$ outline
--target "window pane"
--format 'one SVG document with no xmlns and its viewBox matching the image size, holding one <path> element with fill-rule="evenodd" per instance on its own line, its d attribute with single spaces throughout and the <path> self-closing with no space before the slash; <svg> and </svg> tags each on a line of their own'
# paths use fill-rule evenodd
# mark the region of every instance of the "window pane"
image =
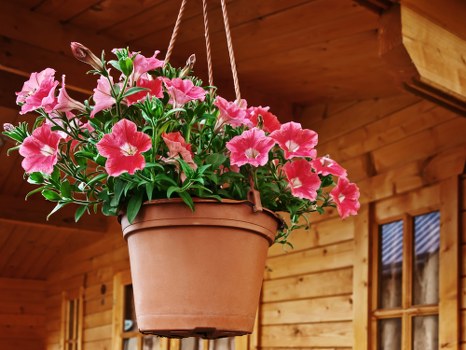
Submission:
<svg viewBox="0 0 466 350">
<path fill-rule="evenodd" d="M 235 346 L 235 339 L 234 337 L 230 337 L 228 338 L 223 338 L 212 340 L 209 341 L 209 350 L 234 350 Z"/>
<path fill-rule="evenodd" d="M 182 350 L 197 350 L 201 349 L 201 340 L 200 338 L 190 337 L 189 338 L 185 338 L 181 339 L 180 348 Z"/>
<path fill-rule="evenodd" d="M 401 350 L 401 318 L 395 318 L 393 319 L 383 319 L 378 321 L 378 350 Z"/>
<path fill-rule="evenodd" d="M 123 339 L 123 350 L 138 350 L 138 338 L 136 337 L 132 338 Z"/>
<path fill-rule="evenodd" d="M 397 221 L 388 224 L 380 225 L 380 239 L 379 264 L 380 268 L 379 273 L 380 282 L 379 297 L 379 306 L 382 308 L 392 308 L 401 307 L 402 291 L 402 267 L 403 245 L 403 221 Z"/>
<path fill-rule="evenodd" d="M 159 338 L 156 336 L 144 336 L 143 339 L 143 350 L 158 350 L 159 348 Z"/>
<path fill-rule="evenodd" d="M 424 316 L 414 317 L 413 322 L 413 350 L 438 350 L 438 315 L 433 315 L 431 316 Z"/>
<path fill-rule="evenodd" d="M 126 285 L 124 292 L 124 316 L 123 331 L 126 332 L 133 331 L 137 331 L 137 326 L 135 312 L 134 307 L 133 290 L 132 285 Z"/>
<path fill-rule="evenodd" d="M 415 254 L 414 258 L 413 275 L 413 302 L 415 305 L 426 304 L 437 304 L 439 299 L 439 256 L 440 234 L 440 212 L 433 212 L 428 214 L 417 216 L 414 219 L 414 250 Z"/>
<path fill-rule="evenodd" d="M 68 301 L 69 308 L 68 321 L 68 335 L 67 340 L 71 340 L 74 339 L 74 332 L 75 326 L 74 328 L 75 314 L 75 304 L 74 299 Z"/>
</svg>

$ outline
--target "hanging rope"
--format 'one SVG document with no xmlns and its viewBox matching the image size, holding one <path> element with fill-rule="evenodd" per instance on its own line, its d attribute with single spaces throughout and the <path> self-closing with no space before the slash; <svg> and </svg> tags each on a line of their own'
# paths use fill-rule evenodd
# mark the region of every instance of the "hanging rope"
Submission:
<svg viewBox="0 0 466 350">
<path fill-rule="evenodd" d="M 211 49 L 210 45 L 209 26 L 208 19 L 207 6 L 207 2 L 206 0 L 202 0 L 203 9 L 204 25 L 204 29 L 206 48 L 206 55 L 207 59 L 208 73 L 209 85 L 213 87 L 213 71 L 212 64 Z"/>
<path fill-rule="evenodd" d="M 182 0 L 177 19 L 173 30 L 167 51 L 167 53 L 165 59 L 165 64 L 169 62 L 174 46 L 179 30 L 180 25 L 183 14 L 186 6 L 187 0 Z"/>
<path fill-rule="evenodd" d="M 236 65 L 233 47 L 230 30 L 227 11 L 225 0 L 221 0 L 221 3 L 224 23 L 226 36 L 229 55 L 231 68 L 233 79 L 237 103 L 239 103 L 241 99 L 241 95 L 239 86 L 239 82 Z"/>
</svg>

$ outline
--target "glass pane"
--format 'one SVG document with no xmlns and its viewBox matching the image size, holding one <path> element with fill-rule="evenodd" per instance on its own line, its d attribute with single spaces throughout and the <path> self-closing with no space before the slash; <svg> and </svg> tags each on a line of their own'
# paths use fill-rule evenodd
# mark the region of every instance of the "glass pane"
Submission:
<svg viewBox="0 0 466 350">
<path fill-rule="evenodd" d="M 159 348 L 159 338 L 156 336 L 144 336 L 143 339 L 143 350 L 158 350 Z"/>
<path fill-rule="evenodd" d="M 136 337 L 132 338 L 123 339 L 123 350 L 138 350 L 138 338 Z"/>
<path fill-rule="evenodd" d="M 437 304 L 439 299 L 439 257 L 440 235 L 440 212 L 433 212 L 428 214 L 417 216 L 414 219 L 414 250 L 415 254 L 414 258 L 413 275 L 413 302 L 415 305 L 426 304 Z"/>
<path fill-rule="evenodd" d="M 413 350 L 436 350 L 439 348 L 438 341 L 438 315 L 433 315 L 431 316 L 424 316 L 414 317 L 413 322 Z"/>
<path fill-rule="evenodd" d="M 397 221 L 388 224 L 380 225 L 380 239 L 379 264 L 380 268 L 379 273 L 380 282 L 379 297 L 379 306 L 382 308 L 392 308 L 401 307 L 402 291 L 402 266 L 403 244 L 403 221 Z"/>
<path fill-rule="evenodd" d="M 212 340 L 209 341 L 209 350 L 234 350 L 235 348 L 235 339 L 234 337 L 230 337 L 228 338 L 223 338 Z"/>
<path fill-rule="evenodd" d="M 201 348 L 201 340 L 200 338 L 190 337 L 189 338 L 185 338 L 181 339 L 180 345 L 180 349 L 183 350 L 200 350 Z"/>
<path fill-rule="evenodd" d="M 378 321 L 378 350 L 401 350 L 401 318 L 395 318 L 393 319 L 383 319 Z"/>
<path fill-rule="evenodd" d="M 135 312 L 134 306 L 133 291 L 132 285 L 126 285 L 124 291 L 124 315 L 123 332 L 136 331 L 138 330 L 137 327 Z"/>
</svg>

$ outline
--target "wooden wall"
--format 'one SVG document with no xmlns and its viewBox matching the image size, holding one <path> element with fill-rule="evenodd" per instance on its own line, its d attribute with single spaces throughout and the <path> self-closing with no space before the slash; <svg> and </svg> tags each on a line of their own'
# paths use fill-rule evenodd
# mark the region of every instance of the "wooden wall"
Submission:
<svg viewBox="0 0 466 350">
<path fill-rule="evenodd" d="M 5 350 L 43 350 L 43 338 L 45 331 L 45 281 L 20 279 L 0 278 L 0 349 Z"/>
<path fill-rule="evenodd" d="M 316 130 L 319 134 L 318 152 L 322 155 L 329 154 L 348 169 L 350 179 L 360 185 L 362 205 L 418 189 L 462 172 L 466 155 L 466 120 L 442 108 L 406 95 L 383 99 L 335 104 L 320 105 L 302 109 L 300 122 L 306 127 Z M 354 310 L 352 305 L 353 287 L 353 270 L 356 254 L 354 237 L 358 219 L 351 218 L 341 222 L 334 212 L 324 216 L 314 216 L 311 232 L 298 232 L 291 240 L 296 249 L 286 253 L 281 247 L 273 247 L 270 251 L 263 291 L 261 346 L 266 349 L 349 349 L 353 347 L 353 318 L 365 310 Z M 461 339 L 466 342 L 466 329 Z M 466 299 L 466 289 L 462 297 Z"/>
<path fill-rule="evenodd" d="M 60 345 L 61 327 L 61 314 L 62 292 L 76 293 L 80 287 L 84 287 L 83 350 L 111 350 L 113 294 L 113 277 L 117 272 L 129 269 L 129 263 L 126 243 L 122 236 L 121 229 L 115 219 L 114 223 L 103 237 L 96 236 L 96 242 L 71 254 L 67 254 L 58 265 L 56 271 L 52 272 L 47 281 L 47 296 L 46 309 L 47 313 L 46 350 L 52 350 L 61 349 Z"/>
</svg>

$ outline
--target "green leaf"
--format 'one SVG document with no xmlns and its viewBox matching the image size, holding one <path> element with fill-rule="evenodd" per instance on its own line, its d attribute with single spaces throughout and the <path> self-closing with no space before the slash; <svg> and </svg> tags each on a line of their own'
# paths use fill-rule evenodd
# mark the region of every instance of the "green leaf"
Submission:
<svg viewBox="0 0 466 350">
<path fill-rule="evenodd" d="M 107 178 L 107 174 L 103 173 L 101 173 L 92 178 L 87 184 L 87 185 L 91 186 L 95 184 L 95 183 Z"/>
<path fill-rule="evenodd" d="M 77 208 L 75 214 L 75 222 L 78 222 L 82 216 L 86 211 L 88 209 L 87 206 L 84 205 Z"/>
<path fill-rule="evenodd" d="M 186 175 L 187 179 L 192 179 L 194 176 L 195 172 L 184 160 L 180 159 L 178 159 L 179 165 L 180 163 L 181 168 L 185 175 Z"/>
<path fill-rule="evenodd" d="M 150 89 L 142 87 L 134 87 L 127 89 L 125 93 L 124 92 L 123 97 L 127 97 L 131 95 L 135 94 L 142 91 L 146 91 L 149 92 L 150 90 Z"/>
<path fill-rule="evenodd" d="M 110 203 L 111 206 L 116 207 L 118 206 L 125 187 L 125 182 L 122 181 L 118 179 L 115 180 L 114 190 L 114 194 Z"/>
<path fill-rule="evenodd" d="M 173 186 L 177 186 L 177 182 L 172 178 L 164 174 L 159 174 L 154 177 L 155 182 L 160 182 L 164 181 L 169 183 L 173 185 Z"/>
<path fill-rule="evenodd" d="M 52 190 L 43 190 L 42 193 L 43 197 L 48 200 L 51 201 L 57 201 L 61 200 L 61 196 L 56 192 Z"/>
<path fill-rule="evenodd" d="M 129 222 L 132 223 L 134 220 L 141 207 L 143 199 L 143 192 L 141 191 L 137 191 L 130 199 L 128 203 L 126 214 Z"/>
<path fill-rule="evenodd" d="M 41 184 L 44 182 L 44 178 L 41 172 L 35 172 L 30 174 L 28 179 L 27 182 L 33 184 Z"/>
<path fill-rule="evenodd" d="M 153 199 L 152 198 L 154 188 L 154 184 L 152 183 L 146 183 L 145 190 L 146 188 L 146 194 L 149 201 Z"/>
<path fill-rule="evenodd" d="M 60 187 L 62 197 L 67 198 L 71 198 L 71 185 L 68 180 L 66 180 L 61 183 L 61 189 Z"/>
<path fill-rule="evenodd" d="M 193 211 L 194 211 L 194 203 L 190 195 L 186 192 L 179 192 L 180 197 L 183 199 L 184 203 L 188 205 L 189 208 Z"/>
<path fill-rule="evenodd" d="M 172 192 L 177 192 L 181 191 L 181 188 L 177 186 L 170 186 L 167 191 L 167 198 L 171 198 L 171 195 L 174 193 Z"/>
<path fill-rule="evenodd" d="M 212 168 L 216 169 L 217 168 L 226 161 L 227 157 L 225 155 L 218 153 L 214 153 L 205 158 L 205 163 L 207 164 L 211 164 Z"/>
<path fill-rule="evenodd" d="M 59 202 L 47 216 L 46 219 L 48 221 L 51 215 L 52 215 L 60 209 L 66 205 L 70 203 L 64 202 Z"/>
<path fill-rule="evenodd" d="M 31 191 L 26 194 L 25 199 L 26 200 L 32 195 L 36 193 L 41 192 L 45 187 L 46 186 L 42 186 L 40 187 L 35 189 Z"/>
</svg>

